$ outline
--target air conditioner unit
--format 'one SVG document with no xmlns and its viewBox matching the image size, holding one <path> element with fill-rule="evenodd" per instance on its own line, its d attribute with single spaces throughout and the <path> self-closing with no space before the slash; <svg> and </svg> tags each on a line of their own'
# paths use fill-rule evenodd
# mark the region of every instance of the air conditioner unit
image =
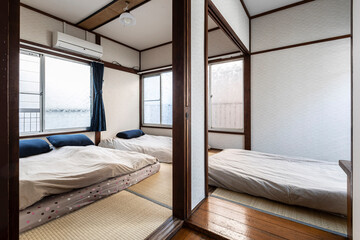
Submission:
<svg viewBox="0 0 360 240">
<path fill-rule="evenodd" d="M 77 38 L 70 35 L 65 34 L 61 32 L 53 32 L 53 47 L 77 53 L 95 58 L 99 58 L 102 56 L 103 52 L 103 47 L 101 46 L 82 39 Z"/>
</svg>

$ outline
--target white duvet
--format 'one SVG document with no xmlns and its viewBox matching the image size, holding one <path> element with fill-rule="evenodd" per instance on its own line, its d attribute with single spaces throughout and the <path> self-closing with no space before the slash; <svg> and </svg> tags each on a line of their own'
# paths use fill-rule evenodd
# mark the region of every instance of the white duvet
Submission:
<svg viewBox="0 0 360 240">
<path fill-rule="evenodd" d="M 239 192 L 270 199 L 288 204 L 303 206 L 335 213 L 346 215 L 347 178 L 345 174 L 336 162 L 327 162 L 308 159 L 287 157 L 283 156 L 236 149 L 228 149 L 209 157 L 209 184 L 215 186 Z"/>
<path fill-rule="evenodd" d="M 167 163 L 172 163 L 172 137 L 148 135 L 147 134 L 136 138 L 129 139 L 125 139 L 114 137 L 116 138 L 102 140 L 99 145 L 99 146 L 103 147 L 129 151 L 136 151 L 136 152 L 148 154 L 157 158 L 160 162 Z"/>
<path fill-rule="evenodd" d="M 19 164 L 19 174 L 20 180 L 19 184 L 20 198 L 20 210 L 24 209 L 45 197 L 49 195 L 63 193 L 77 188 L 81 188 L 104 181 L 106 179 L 130 173 L 157 162 L 156 158 L 145 154 L 141 154 L 136 152 L 122 151 L 92 146 L 84 147 L 63 147 L 47 153 L 20 159 Z"/>
</svg>

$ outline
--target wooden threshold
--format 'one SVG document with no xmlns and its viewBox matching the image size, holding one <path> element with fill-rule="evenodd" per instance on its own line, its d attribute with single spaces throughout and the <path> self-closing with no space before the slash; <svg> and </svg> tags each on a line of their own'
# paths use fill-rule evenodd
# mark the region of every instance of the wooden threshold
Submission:
<svg viewBox="0 0 360 240">
<path fill-rule="evenodd" d="M 269 240 L 274 239 L 295 239 L 293 240 L 322 239 L 332 240 L 335 239 L 346 239 L 345 237 L 321 230 L 305 225 L 275 216 L 271 215 L 221 199 L 209 196 L 206 200 L 192 216 L 185 222 L 185 226 L 193 229 L 212 238 L 221 239 L 248 239 L 261 240 L 265 239 Z"/>
</svg>

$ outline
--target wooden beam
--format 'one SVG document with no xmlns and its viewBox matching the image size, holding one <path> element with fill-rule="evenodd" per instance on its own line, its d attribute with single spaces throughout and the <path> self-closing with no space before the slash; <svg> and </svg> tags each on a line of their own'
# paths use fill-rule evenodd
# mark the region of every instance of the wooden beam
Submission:
<svg viewBox="0 0 360 240">
<path fill-rule="evenodd" d="M 93 30 L 100 27 L 109 22 L 112 21 L 117 18 L 123 13 L 126 6 L 125 0 L 117 0 L 112 2 L 100 10 L 99 10 L 90 16 L 86 18 L 77 24 L 77 25 L 81 27 L 89 30 Z M 128 0 L 129 4 L 128 8 L 130 12 L 132 10 L 133 10 L 151 0 Z"/>
</svg>

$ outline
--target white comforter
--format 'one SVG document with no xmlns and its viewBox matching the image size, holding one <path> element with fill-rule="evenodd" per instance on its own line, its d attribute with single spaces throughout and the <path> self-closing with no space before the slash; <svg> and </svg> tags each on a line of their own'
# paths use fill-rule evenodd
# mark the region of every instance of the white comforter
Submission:
<svg viewBox="0 0 360 240">
<path fill-rule="evenodd" d="M 172 163 L 172 137 L 159 136 L 149 135 L 147 134 L 136 138 L 129 139 L 125 139 L 114 137 L 116 138 L 102 140 L 99 145 L 99 146 L 103 147 L 116 149 L 130 151 L 134 151 L 142 153 L 148 154 L 157 158 L 160 162 L 167 163 Z"/>
<path fill-rule="evenodd" d="M 236 149 L 228 149 L 209 157 L 209 184 L 215 186 L 243 193 L 266 198 L 277 201 L 326 211 L 346 215 L 346 206 L 347 184 L 346 174 L 341 169 L 336 162 L 329 162 L 298 158 L 292 158 L 283 156 Z"/>
<path fill-rule="evenodd" d="M 20 183 L 19 187 L 20 195 L 20 210 L 24 209 L 45 197 L 49 195 L 63 193 L 77 188 L 81 188 L 104 181 L 106 179 L 130 173 L 157 162 L 156 158 L 151 156 L 134 152 L 122 151 L 92 146 L 84 147 L 63 147 L 47 153 L 20 159 Z"/>
</svg>

